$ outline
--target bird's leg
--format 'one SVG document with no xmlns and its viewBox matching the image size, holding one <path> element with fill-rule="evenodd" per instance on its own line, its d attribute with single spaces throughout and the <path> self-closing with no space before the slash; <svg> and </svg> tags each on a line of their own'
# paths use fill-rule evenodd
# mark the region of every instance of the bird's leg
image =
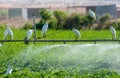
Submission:
<svg viewBox="0 0 120 78">
<path fill-rule="evenodd" d="M 35 44 L 35 41 L 33 39 L 33 44 Z"/>
<path fill-rule="evenodd" d="M 9 41 L 13 40 L 13 37 L 11 37 L 10 36 Z"/>
<path fill-rule="evenodd" d="M 113 39 L 113 34 L 112 36 L 112 41 Z"/>
<path fill-rule="evenodd" d="M 116 36 L 114 34 L 114 40 L 116 40 Z"/>
<path fill-rule="evenodd" d="M 45 32 L 43 35 L 43 38 L 47 37 L 46 36 Z"/>
<path fill-rule="evenodd" d="M 44 32 L 42 36 L 44 39 Z"/>
<path fill-rule="evenodd" d="M 13 36 L 12 35 L 11 40 L 13 40 Z"/>
<path fill-rule="evenodd" d="M 115 38 L 113 34 L 112 36 L 112 40 L 115 40 Z"/>
<path fill-rule="evenodd" d="M 77 41 L 79 37 L 77 35 L 76 39 Z"/>
<path fill-rule="evenodd" d="M 28 41 L 26 36 L 24 40 L 25 45 L 26 44 L 29 44 L 29 39 Z"/>
<path fill-rule="evenodd" d="M 78 40 L 78 36 L 77 35 L 75 40 L 77 41 Z"/>
<path fill-rule="evenodd" d="M 4 39 L 5 40 L 9 39 L 8 38 L 7 35 Z"/>
</svg>

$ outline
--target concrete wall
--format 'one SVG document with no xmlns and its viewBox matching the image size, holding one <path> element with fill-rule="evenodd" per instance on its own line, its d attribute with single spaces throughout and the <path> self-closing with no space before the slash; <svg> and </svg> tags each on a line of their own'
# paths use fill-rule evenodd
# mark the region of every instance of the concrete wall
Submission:
<svg viewBox="0 0 120 78">
<path fill-rule="evenodd" d="M 38 18 L 40 17 L 39 10 L 40 8 L 29 8 L 27 9 L 28 13 L 28 18 L 32 18 L 34 15 L 37 19 Z"/>
<path fill-rule="evenodd" d="M 117 13 L 118 19 L 120 16 L 120 10 L 118 10 Z"/>
<path fill-rule="evenodd" d="M 9 18 L 21 17 L 22 19 L 22 9 L 20 8 L 12 8 L 8 10 L 8 12 Z"/>
<path fill-rule="evenodd" d="M 22 8 L 22 17 L 24 20 L 28 20 L 28 13 L 27 8 Z"/>
<path fill-rule="evenodd" d="M 71 12 L 72 13 L 76 12 L 83 15 L 86 13 L 86 7 L 78 6 L 71 6 L 73 7 L 69 7 L 65 10 L 67 10 L 67 12 Z"/>
<path fill-rule="evenodd" d="M 88 10 L 91 9 L 97 14 L 100 15 L 104 15 L 102 14 L 108 13 L 115 18 L 117 17 L 117 15 L 116 6 L 114 5 L 106 5 L 102 6 L 83 6 L 85 7 L 81 6 L 75 6 L 63 8 L 61 7 L 60 11 L 62 8 L 63 11 L 67 11 L 69 15 L 69 13 L 71 13 L 76 12 L 80 14 L 83 14 L 88 13 Z M 28 19 L 33 17 L 34 15 L 36 18 L 40 18 L 40 16 L 39 12 L 40 8 L 12 8 L 14 9 L 9 9 L 9 18 L 20 17 L 26 20 L 28 20 Z M 60 8 L 47 8 L 50 10 L 55 10 Z"/>
<path fill-rule="evenodd" d="M 86 7 L 87 13 L 89 9 L 90 9 L 96 13 L 97 14 L 101 16 L 102 15 L 106 14 L 106 13 L 110 14 L 113 18 L 117 18 L 117 16 L 116 5 L 101 5 L 103 6 L 100 5 L 98 6 L 88 6 Z"/>
<path fill-rule="evenodd" d="M 113 18 L 117 18 L 117 14 L 116 7 L 115 5 L 108 5 L 104 6 L 96 6 L 96 13 L 100 15 L 103 15 L 105 13 L 109 13 Z"/>
<path fill-rule="evenodd" d="M 39 8 L 12 8 L 11 10 L 10 8 L 8 12 L 9 18 L 14 18 L 19 17 L 25 20 L 29 20 L 28 19 L 33 17 L 33 15 L 39 18 L 40 17 L 39 12 Z"/>
</svg>

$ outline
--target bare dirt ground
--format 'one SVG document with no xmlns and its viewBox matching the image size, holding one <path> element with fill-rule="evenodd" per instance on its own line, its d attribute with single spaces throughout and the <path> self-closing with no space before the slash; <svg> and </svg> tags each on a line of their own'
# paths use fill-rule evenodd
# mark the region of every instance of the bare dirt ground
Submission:
<svg viewBox="0 0 120 78">
<path fill-rule="evenodd" d="M 21 28 L 22 27 L 28 22 L 32 24 L 33 22 L 32 18 L 28 20 L 24 20 L 21 18 L 11 18 L 13 19 L 8 19 L 0 20 L 0 24 L 8 24 L 12 27 L 17 28 Z M 37 23 L 38 21 L 39 23 L 39 19 L 35 19 Z"/>
</svg>

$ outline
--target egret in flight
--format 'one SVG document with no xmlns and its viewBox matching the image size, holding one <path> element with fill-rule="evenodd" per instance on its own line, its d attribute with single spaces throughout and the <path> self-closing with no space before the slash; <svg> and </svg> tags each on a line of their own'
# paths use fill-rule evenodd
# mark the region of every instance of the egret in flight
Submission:
<svg viewBox="0 0 120 78">
<path fill-rule="evenodd" d="M 112 39 L 116 39 L 116 31 L 114 27 L 112 26 L 110 26 L 110 30 L 112 34 Z"/>
<path fill-rule="evenodd" d="M 7 27 L 5 31 L 4 32 L 4 37 L 5 41 L 9 36 L 11 40 L 12 38 L 13 40 L 13 31 L 9 28 L 11 27 Z"/>
<path fill-rule="evenodd" d="M 80 36 L 81 38 L 81 35 L 79 31 L 80 30 L 78 30 L 74 28 L 71 30 L 75 33 L 76 37 L 76 39 L 77 41 Z"/>
<path fill-rule="evenodd" d="M 47 22 L 43 25 L 42 30 L 42 37 L 45 37 L 45 35 L 47 31 L 48 26 L 48 22 Z"/>
<path fill-rule="evenodd" d="M 12 69 L 13 67 L 9 65 L 8 66 L 8 70 L 7 68 L 6 74 L 11 74 L 13 70 Z"/>
<path fill-rule="evenodd" d="M 27 35 L 25 39 L 25 44 L 28 44 L 31 37 L 34 30 L 30 29 L 27 31 Z"/>
<path fill-rule="evenodd" d="M 96 20 L 96 16 L 94 12 L 90 9 L 89 11 L 89 15 L 95 20 Z"/>
</svg>

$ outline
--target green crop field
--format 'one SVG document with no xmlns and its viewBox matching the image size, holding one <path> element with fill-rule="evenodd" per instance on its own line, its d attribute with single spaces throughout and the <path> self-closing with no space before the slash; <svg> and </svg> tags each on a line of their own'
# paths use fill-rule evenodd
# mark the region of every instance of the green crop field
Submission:
<svg viewBox="0 0 120 78">
<path fill-rule="evenodd" d="M 99 31 L 95 30 L 80 30 L 81 36 L 81 38 L 79 38 L 80 40 L 89 39 L 111 39 L 112 38 L 111 33 L 109 30 L 103 30 Z M 75 35 L 73 31 L 71 30 L 48 30 L 46 35 L 48 36 L 45 38 L 41 38 L 44 39 L 75 39 Z M 26 35 L 27 31 L 28 30 L 22 30 L 16 29 L 18 30 L 14 29 L 13 30 L 14 36 L 14 40 L 20 39 L 24 39 Z M 1 30 L 0 33 L 0 39 L 1 41 L 4 37 L 4 31 Z M 39 30 L 37 30 L 37 37 L 41 37 L 41 31 Z M 117 33 L 117 39 L 119 39 L 120 37 L 120 31 L 115 32 Z"/>
<path fill-rule="evenodd" d="M 120 78 L 120 66 L 119 68 L 120 62 L 120 45 L 118 44 L 111 44 L 113 43 L 107 44 L 108 43 L 102 44 L 86 44 L 84 41 L 84 44 L 78 43 L 70 43 L 66 44 L 60 43 L 53 43 L 55 42 L 49 43 L 50 42 L 44 43 L 37 43 L 33 44 L 32 41 L 31 43 L 27 45 L 22 42 L 15 42 L 9 43 L 11 42 L 5 42 L 2 47 L 1 45 L 0 48 L 0 78 Z M 96 30 L 80 30 L 81 36 L 80 40 L 91 39 L 111 39 L 111 32 L 108 30 L 94 31 Z M 46 35 L 48 36 L 40 39 L 71 39 L 75 40 L 75 35 L 73 31 L 67 30 L 48 30 Z M 14 36 L 14 40 L 21 40 L 25 38 L 27 30 L 23 30 L 13 29 Z M 13 70 L 11 74 L 5 74 L 6 70 L 7 72 L 8 65 L 9 65 L 13 66 Z M 4 40 L 3 30 L 1 30 L 0 33 L 0 40 Z M 41 31 L 37 29 L 37 37 L 41 37 Z M 117 32 L 117 39 L 119 39 L 120 37 L 120 33 L 118 30 Z M 32 36 L 31 40 L 34 38 Z"/>
</svg>

